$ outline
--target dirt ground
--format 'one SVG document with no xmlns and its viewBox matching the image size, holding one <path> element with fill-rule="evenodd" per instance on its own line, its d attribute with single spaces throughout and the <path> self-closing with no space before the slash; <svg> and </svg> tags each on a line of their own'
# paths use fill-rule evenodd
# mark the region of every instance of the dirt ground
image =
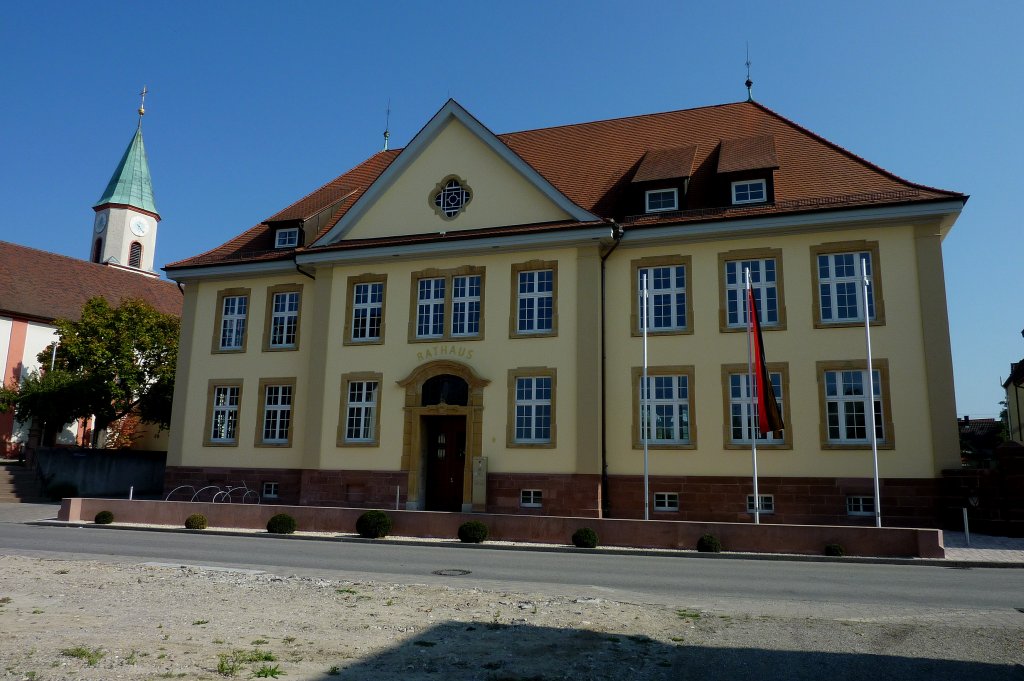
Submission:
<svg viewBox="0 0 1024 681">
<path fill-rule="evenodd" d="M 286 678 L 290 680 L 365 679 L 424 679 L 500 681 L 545 681 L 557 679 L 859 679 L 1024 679 L 1021 624 L 966 614 L 908 619 L 889 616 L 848 620 L 727 615 L 566 595 L 557 597 L 418 585 L 339 581 L 195 567 L 44 559 L 0 554 L 0 679 L 165 679 Z"/>
</svg>

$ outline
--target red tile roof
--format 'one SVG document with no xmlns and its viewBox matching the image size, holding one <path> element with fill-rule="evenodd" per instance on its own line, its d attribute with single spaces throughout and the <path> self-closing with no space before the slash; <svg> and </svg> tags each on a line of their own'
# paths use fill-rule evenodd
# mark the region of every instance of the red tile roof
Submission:
<svg viewBox="0 0 1024 681">
<path fill-rule="evenodd" d="M 161 312 L 181 316 L 182 295 L 175 283 L 111 266 L 94 263 L 6 242 L 0 240 L 0 315 L 21 317 L 48 322 L 58 318 L 78 320 L 87 299 L 101 295 L 113 306 L 128 298 L 141 298 Z"/>
<path fill-rule="evenodd" d="M 758 136 L 727 140 L 721 141 L 717 173 L 728 173 L 748 170 L 775 169 L 780 168 L 773 135 L 759 135 Z"/>
<path fill-rule="evenodd" d="M 627 228 L 644 224 L 662 224 L 832 209 L 863 205 L 900 204 L 951 199 L 965 201 L 966 195 L 911 183 L 863 159 L 754 102 L 744 102 L 502 134 L 497 137 L 574 203 L 603 218 L 627 221 Z M 692 147 L 693 155 L 685 211 L 626 220 L 639 209 L 629 203 L 632 179 L 650 153 L 654 159 L 670 148 L 676 150 L 677 162 Z M 391 150 L 374 156 L 275 215 L 270 220 L 312 215 L 352 189 L 317 235 L 329 231 L 402 150 Z M 774 202 L 768 205 L 732 208 L 721 205 L 719 154 L 722 140 L 730 140 L 726 169 L 765 163 L 779 166 L 774 175 Z M 170 269 L 245 261 L 291 258 L 291 251 L 273 251 L 269 226 L 264 221 L 216 249 L 166 266 Z M 378 240 L 361 240 L 363 247 L 372 245 Z M 381 238 L 392 243 L 396 238 L 382 233 Z"/>
</svg>

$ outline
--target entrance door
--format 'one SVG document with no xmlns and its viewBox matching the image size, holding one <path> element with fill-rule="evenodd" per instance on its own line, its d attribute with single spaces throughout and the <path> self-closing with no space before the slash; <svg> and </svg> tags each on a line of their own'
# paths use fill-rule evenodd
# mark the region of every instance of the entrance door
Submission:
<svg viewBox="0 0 1024 681">
<path fill-rule="evenodd" d="M 464 471 L 466 451 L 466 425 L 464 416 L 437 416 L 425 418 L 425 459 L 426 463 L 425 480 L 425 510 L 458 512 L 462 510 Z"/>
</svg>

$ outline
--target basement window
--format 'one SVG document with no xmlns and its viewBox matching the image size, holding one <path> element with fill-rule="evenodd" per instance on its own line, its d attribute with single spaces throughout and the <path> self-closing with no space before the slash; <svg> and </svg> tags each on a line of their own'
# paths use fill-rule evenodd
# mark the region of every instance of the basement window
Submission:
<svg viewBox="0 0 1024 681">
<path fill-rule="evenodd" d="M 279 490 L 279 482 L 264 482 L 263 484 L 262 497 L 268 499 L 277 499 Z"/>
<path fill-rule="evenodd" d="M 654 511 L 679 511 L 679 497 L 678 493 L 654 493 Z"/>
<path fill-rule="evenodd" d="M 874 496 L 848 496 L 846 499 L 847 514 L 853 516 L 866 516 L 875 514 Z"/>
<path fill-rule="evenodd" d="M 524 508 L 542 508 L 542 491 L 538 489 L 523 489 L 521 492 L 521 499 L 520 506 Z"/>
<path fill-rule="evenodd" d="M 774 499 L 773 495 L 759 495 L 761 500 L 760 505 L 760 514 L 769 514 L 774 513 Z M 751 494 L 746 496 L 747 512 L 752 514 L 755 512 L 754 503 L 754 495 Z"/>
</svg>

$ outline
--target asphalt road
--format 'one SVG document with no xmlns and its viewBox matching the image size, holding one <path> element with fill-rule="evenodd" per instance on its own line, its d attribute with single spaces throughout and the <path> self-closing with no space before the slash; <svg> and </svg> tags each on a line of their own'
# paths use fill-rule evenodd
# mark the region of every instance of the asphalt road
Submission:
<svg viewBox="0 0 1024 681">
<path fill-rule="evenodd" d="M 725 613 L 856 617 L 884 612 L 894 617 L 956 612 L 989 616 L 1017 625 L 1024 618 L 1024 570 L 897 565 L 825 563 L 710 558 L 702 556 L 607 555 L 583 553 L 542 552 L 453 545 L 411 546 L 383 542 L 369 543 L 307 540 L 264 536 L 224 536 L 119 530 L 90 526 L 83 528 L 29 525 L 0 521 L 0 552 L 56 558 L 185 564 L 262 570 L 274 573 L 344 579 L 454 585 L 463 587 L 564 594 L 705 609 Z M 436 576 L 437 570 L 466 570 L 468 575 Z"/>
</svg>

